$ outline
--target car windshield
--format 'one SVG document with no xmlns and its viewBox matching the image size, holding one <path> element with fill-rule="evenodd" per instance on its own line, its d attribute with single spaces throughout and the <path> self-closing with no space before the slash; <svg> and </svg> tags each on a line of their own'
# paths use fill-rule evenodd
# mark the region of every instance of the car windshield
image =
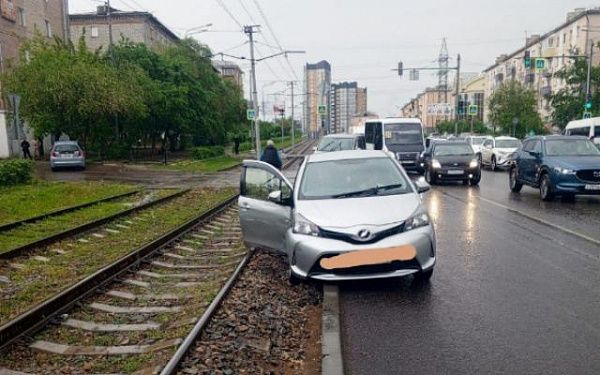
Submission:
<svg viewBox="0 0 600 375">
<path fill-rule="evenodd" d="M 385 140 L 386 144 L 391 145 L 404 145 L 423 144 L 423 135 L 421 126 L 418 124 L 402 124 L 386 124 L 384 130 L 385 128 Z"/>
<path fill-rule="evenodd" d="M 326 152 L 335 151 L 352 150 L 354 147 L 354 138 L 323 138 L 319 144 L 317 148 L 318 151 L 322 151 Z"/>
<path fill-rule="evenodd" d="M 412 191 L 408 182 L 393 161 L 387 158 L 370 158 L 362 159 L 338 160 L 308 163 L 305 168 L 299 191 L 299 200 L 334 199 L 383 195 L 405 194 Z"/>
<path fill-rule="evenodd" d="M 80 150 L 79 149 L 78 146 L 74 144 L 67 144 L 63 145 L 56 145 L 54 150 L 55 152 L 64 153 L 73 153 Z"/>
<path fill-rule="evenodd" d="M 581 156 L 600 155 L 600 151 L 596 147 L 591 141 L 583 139 L 579 140 L 566 140 L 548 140 L 545 142 L 546 152 L 548 156 Z"/>
<path fill-rule="evenodd" d="M 439 156 L 462 155 L 470 155 L 475 154 L 473 150 L 469 145 L 465 144 L 437 144 L 434 150 L 434 156 Z"/>
<path fill-rule="evenodd" d="M 521 144 L 522 143 L 518 140 L 496 140 L 496 148 L 519 148 Z"/>
<path fill-rule="evenodd" d="M 485 138 L 471 138 L 471 143 L 474 145 L 479 145 L 483 144 L 483 142 L 487 139 Z"/>
</svg>

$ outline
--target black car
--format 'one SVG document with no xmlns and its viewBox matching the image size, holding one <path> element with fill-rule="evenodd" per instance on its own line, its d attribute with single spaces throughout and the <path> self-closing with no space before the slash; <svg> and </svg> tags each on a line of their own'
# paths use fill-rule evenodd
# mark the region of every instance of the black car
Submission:
<svg viewBox="0 0 600 375">
<path fill-rule="evenodd" d="M 524 141 L 522 147 L 517 151 L 516 156 L 511 164 L 509 176 L 509 184 L 512 192 L 517 193 L 526 185 L 539 189 L 540 197 L 544 201 L 552 200 L 555 195 L 571 198 L 577 195 L 600 195 L 600 152 L 592 142 L 585 137 L 571 136 L 541 136 L 530 138 Z"/>
<path fill-rule="evenodd" d="M 446 142 L 433 142 L 427 150 L 422 154 L 422 161 L 425 171 L 425 178 L 430 184 L 434 184 L 439 181 L 461 181 L 466 184 L 478 185 L 481 179 L 481 168 L 479 160 L 472 147 L 465 141 L 450 141 Z"/>
</svg>

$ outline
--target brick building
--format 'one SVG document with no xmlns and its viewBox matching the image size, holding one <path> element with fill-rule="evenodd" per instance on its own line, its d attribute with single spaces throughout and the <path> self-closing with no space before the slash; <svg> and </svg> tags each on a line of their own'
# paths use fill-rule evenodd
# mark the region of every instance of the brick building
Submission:
<svg viewBox="0 0 600 375">
<path fill-rule="evenodd" d="M 19 63 L 20 57 L 20 49 L 23 43 L 34 36 L 36 31 L 49 38 L 58 37 L 62 39 L 68 38 L 68 7 L 67 0 L 0 0 L 0 70 L 3 71 Z M 13 123 L 7 124 L 7 105 L 0 99 L 0 159 L 19 154 L 20 149 L 19 145 L 22 139 L 32 137 L 21 122 L 16 127 Z"/>
<path fill-rule="evenodd" d="M 113 42 L 117 43 L 124 38 L 136 43 L 143 43 L 152 48 L 161 48 L 177 42 L 180 38 L 150 13 L 146 12 L 126 12 L 111 8 L 110 15 L 106 6 L 98 6 L 96 12 L 75 14 L 69 15 L 71 39 L 76 42 L 83 36 L 89 49 L 94 50 L 101 48 L 105 49 L 110 44 L 109 19 L 112 26 Z"/>
</svg>

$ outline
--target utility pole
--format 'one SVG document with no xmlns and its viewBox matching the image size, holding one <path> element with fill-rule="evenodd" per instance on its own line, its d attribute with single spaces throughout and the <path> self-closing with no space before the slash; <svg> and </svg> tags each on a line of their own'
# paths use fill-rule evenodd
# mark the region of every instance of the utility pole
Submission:
<svg viewBox="0 0 600 375">
<path fill-rule="evenodd" d="M 109 49 L 112 49 L 113 45 L 113 39 L 112 20 L 111 9 L 110 0 L 106 0 L 105 7 L 106 5 L 106 10 L 108 26 L 109 34 Z"/>
<path fill-rule="evenodd" d="M 456 81 L 456 97 L 455 102 L 456 100 L 455 107 L 455 136 L 458 136 L 458 132 L 459 110 L 459 106 L 460 100 L 459 102 L 460 88 L 460 76 L 461 60 L 461 56 L 462 55 L 458 54 L 457 59 L 457 65 L 456 72 L 457 70 Z"/>
<path fill-rule="evenodd" d="M 256 73 L 256 64 L 254 52 L 254 39 L 253 35 L 256 31 L 255 29 L 259 27 L 258 25 L 251 25 L 249 26 L 244 26 L 244 33 L 248 35 L 250 47 L 251 73 L 252 107 L 254 110 L 256 115 L 254 119 L 255 140 L 256 144 L 255 147 L 257 155 L 257 159 L 260 159 L 261 154 L 261 150 L 260 129 L 258 121 L 258 110 L 257 106 L 258 102 L 257 92 Z"/>
<path fill-rule="evenodd" d="M 294 110 L 294 86 L 295 82 L 291 80 L 290 85 L 291 83 L 291 129 L 292 145 L 292 149 L 294 148 L 295 144 L 295 131 Z"/>
<path fill-rule="evenodd" d="M 591 73 L 593 54 L 593 43 L 590 43 L 590 47 L 588 61 L 587 73 L 586 86 L 586 104 L 591 102 Z M 587 108 L 584 110 L 587 111 Z"/>
</svg>

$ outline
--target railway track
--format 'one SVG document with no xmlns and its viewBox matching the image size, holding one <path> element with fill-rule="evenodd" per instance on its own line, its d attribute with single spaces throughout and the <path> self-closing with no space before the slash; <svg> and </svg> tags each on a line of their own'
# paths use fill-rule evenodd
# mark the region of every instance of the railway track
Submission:
<svg viewBox="0 0 600 375">
<path fill-rule="evenodd" d="M 0 375 L 47 373 L 96 373 L 171 374 L 175 372 L 179 363 L 225 297 L 251 255 L 243 245 L 235 203 L 238 196 L 233 196 L 215 207 L 109 265 L 0 328 Z M 315 142 L 308 141 L 295 146 L 293 155 L 284 163 L 284 169 L 293 166 Z"/>
</svg>

